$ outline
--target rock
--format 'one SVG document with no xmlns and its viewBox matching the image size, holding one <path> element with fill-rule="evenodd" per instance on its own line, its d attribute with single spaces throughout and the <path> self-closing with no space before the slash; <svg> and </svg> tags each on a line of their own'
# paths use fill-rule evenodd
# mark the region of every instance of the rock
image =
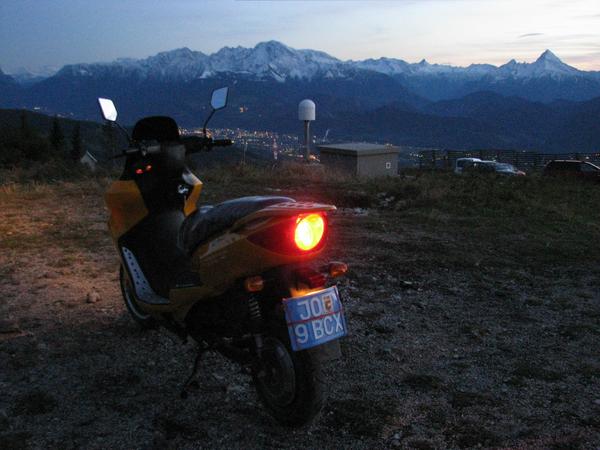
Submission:
<svg viewBox="0 0 600 450">
<path fill-rule="evenodd" d="M 0 334 L 3 334 L 18 333 L 21 331 L 18 325 L 15 321 L 9 319 L 7 320 L 0 320 Z"/>
<path fill-rule="evenodd" d="M 395 329 L 391 327 L 384 323 L 380 321 L 376 323 L 375 323 L 373 327 L 373 328 L 377 333 L 382 334 L 389 334 L 394 333 Z"/>
<path fill-rule="evenodd" d="M 408 447 L 411 448 L 421 450 L 434 450 L 435 446 L 428 440 L 424 439 L 413 439 L 407 443 Z"/>
<path fill-rule="evenodd" d="M 0 431 L 2 431 L 8 428 L 9 426 L 9 420 L 8 415 L 5 410 L 0 410 Z"/>
<path fill-rule="evenodd" d="M 226 389 L 227 394 L 238 394 L 244 392 L 245 390 L 244 386 L 243 386 L 236 384 L 231 384 L 227 386 Z"/>
<path fill-rule="evenodd" d="M 43 342 L 39 342 L 36 347 L 39 350 L 43 352 L 47 351 L 48 350 L 48 346 L 47 344 Z"/>
<path fill-rule="evenodd" d="M 222 382 L 226 379 L 225 378 L 223 375 L 216 373 L 213 372 L 212 374 L 213 378 L 217 381 Z"/>
<path fill-rule="evenodd" d="M 595 399 L 594 402 L 594 404 L 600 406 L 600 399 Z"/>
<path fill-rule="evenodd" d="M 101 298 L 99 293 L 96 291 L 90 291 L 86 296 L 86 302 L 89 303 L 95 303 L 99 302 Z"/>
</svg>

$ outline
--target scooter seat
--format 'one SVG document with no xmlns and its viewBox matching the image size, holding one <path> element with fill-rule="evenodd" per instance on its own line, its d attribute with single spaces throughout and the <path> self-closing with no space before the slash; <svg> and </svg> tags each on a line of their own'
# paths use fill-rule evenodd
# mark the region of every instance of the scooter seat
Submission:
<svg viewBox="0 0 600 450">
<path fill-rule="evenodd" d="M 292 202 L 296 201 L 288 197 L 268 196 L 251 196 L 226 201 L 213 207 L 205 206 L 201 207 L 194 213 L 187 217 L 181 225 L 179 234 L 181 246 L 189 255 L 201 244 L 213 236 L 232 226 L 238 220 L 254 212 L 274 204 L 286 202 Z"/>
</svg>

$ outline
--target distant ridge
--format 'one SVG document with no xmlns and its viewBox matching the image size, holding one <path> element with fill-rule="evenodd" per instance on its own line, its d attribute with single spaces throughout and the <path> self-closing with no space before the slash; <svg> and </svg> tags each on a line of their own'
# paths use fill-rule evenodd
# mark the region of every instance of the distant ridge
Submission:
<svg viewBox="0 0 600 450">
<path fill-rule="evenodd" d="M 0 73 L 0 108 L 23 108 L 80 119 L 99 120 L 96 98 L 102 96 L 114 99 L 119 109 L 120 122 L 128 125 L 147 115 L 171 115 L 184 127 L 198 126 L 207 115 L 208 98 L 212 89 L 226 85 L 232 87 L 229 107 L 214 118 L 213 126 L 294 133 L 298 131 L 297 104 L 303 98 L 312 98 L 317 104 L 317 120 L 313 128 L 317 135 L 330 128 L 331 139 L 363 139 L 394 142 L 400 145 L 464 148 L 516 148 L 553 151 L 600 151 L 600 133 L 596 128 L 598 102 L 593 99 L 600 98 L 600 73 L 583 71 L 564 63 L 550 50 L 544 51 L 534 62 L 525 63 L 512 60 L 503 65 L 475 64 L 466 67 L 432 64 L 424 60 L 416 63 L 390 58 L 344 61 L 320 51 L 293 48 L 276 41 L 266 41 L 252 47 L 225 47 L 210 55 L 184 47 L 140 59 L 122 58 L 105 63 L 67 65 L 50 77 L 24 82 Z"/>
<path fill-rule="evenodd" d="M 519 63 L 513 59 L 499 67 L 489 64 L 475 64 L 465 67 L 429 63 L 424 59 L 418 63 L 409 63 L 404 60 L 384 57 L 359 61 L 342 61 L 322 51 L 292 48 L 278 41 L 259 42 L 254 48 L 236 47 L 224 47 L 210 55 L 184 47 L 159 53 L 144 59 L 121 58 L 111 62 L 67 65 L 57 72 L 57 76 L 103 76 L 109 73 L 121 76 L 133 76 L 175 81 L 189 81 L 195 79 L 209 78 L 224 73 L 244 74 L 264 78 L 271 78 L 283 83 L 287 79 L 311 79 L 318 76 L 333 78 L 343 78 L 349 76 L 357 69 L 374 71 L 388 75 L 420 76 L 447 75 L 470 78 L 491 77 L 496 80 L 511 78 L 520 79 L 547 77 L 590 77 L 596 80 L 600 79 L 600 73 L 582 71 L 564 63 L 551 50 L 545 50 L 534 63 Z M 28 73 L 24 70 L 20 71 L 21 78 L 46 78 L 56 73 L 56 69 L 46 68 L 38 73 Z"/>
</svg>

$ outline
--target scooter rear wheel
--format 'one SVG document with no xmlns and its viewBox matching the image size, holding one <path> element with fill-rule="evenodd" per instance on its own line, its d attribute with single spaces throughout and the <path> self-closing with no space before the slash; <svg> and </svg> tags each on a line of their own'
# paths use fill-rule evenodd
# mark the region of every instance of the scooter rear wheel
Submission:
<svg viewBox="0 0 600 450">
<path fill-rule="evenodd" d="M 123 266 L 121 264 L 119 276 L 121 291 L 125 305 L 133 320 L 139 324 L 142 328 L 147 329 L 157 328 L 157 321 L 152 316 L 146 313 L 139 308 L 132 285 L 126 272 Z"/>
<path fill-rule="evenodd" d="M 276 421 L 283 425 L 297 427 L 310 424 L 322 409 L 326 396 L 326 386 L 320 362 L 314 355 L 306 351 L 295 352 L 291 350 L 287 333 L 281 332 L 264 336 L 261 367 L 253 371 L 253 378 L 260 400 Z"/>
</svg>

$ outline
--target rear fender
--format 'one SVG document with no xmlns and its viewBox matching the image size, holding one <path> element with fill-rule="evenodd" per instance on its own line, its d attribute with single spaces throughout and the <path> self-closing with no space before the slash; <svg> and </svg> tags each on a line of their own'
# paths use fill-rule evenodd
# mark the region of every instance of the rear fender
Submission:
<svg viewBox="0 0 600 450">
<path fill-rule="evenodd" d="M 336 206 L 332 205 L 322 204 L 310 202 L 282 202 L 266 207 L 240 219 L 232 226 L 232 231 L 234 231 L 244 227 L 254 222 L 260 222 L 270 219 L 268 218 L 287 217 L 303 214 L 318 212 L 326 212 L 336 210 Z"/>
</svg>

